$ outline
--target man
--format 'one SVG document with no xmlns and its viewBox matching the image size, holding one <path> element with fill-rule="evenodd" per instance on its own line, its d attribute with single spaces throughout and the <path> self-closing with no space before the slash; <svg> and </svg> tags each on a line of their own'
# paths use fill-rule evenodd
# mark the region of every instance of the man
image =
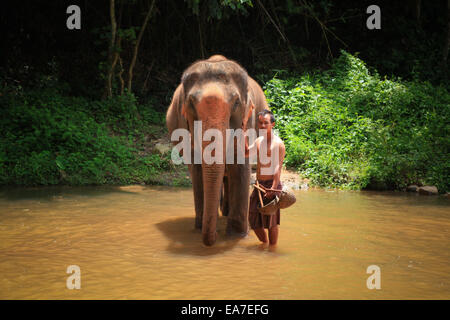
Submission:
<svg viewBox="0 0 450 320">
<path fill-rule="evenodd" d="M 270 202 L 276 195 L 280 197 L 282 187 L 280 179 L 282 166 L 285 155 L 285 146 L 282 140 L 273 133 L 273 128 L 275 125 L 275 119 L 273 113 L 269 110 L 264 110 L 258 114 L 258 126 L 260 135 L 251 146 L 248 146 L 248 142 L 246 137 L 245 144 L 245 158 L 251 157 L 256 153 L 257 159 L 257 173 L 256 177 L 259 185 L 265 189 L 264 200 L 264 204 Z M 280 223 L 280 210 L 278 209 L 275 215 L 262 215 L 258 210 L 258 203 L 260 200 L 257 188 L 254 188 L 250 198 L 249 211 L 249 220 L 250 226 L 254 231 L 260 241 L 265 245 L 269 242 L 270 246 L 276 246 L 279 232 L 278 227 Z M 268 229 L 268 237 L 264 229 Z"/>
</svg>

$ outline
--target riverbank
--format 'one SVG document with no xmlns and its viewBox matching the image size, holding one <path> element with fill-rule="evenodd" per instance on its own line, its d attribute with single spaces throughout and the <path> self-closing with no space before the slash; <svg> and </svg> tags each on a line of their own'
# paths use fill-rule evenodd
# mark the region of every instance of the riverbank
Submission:
<svg viewBox="0 0 450 320">
<path fill-rule="evenodd" d="M 171 171 L 161 173 L 160 175 L 149 181 L 149 184 L 176 186 L 182 186 L 184 187 L 192 185 L 186 165 L 175 165 L 171 163 Z M 303 176 L 294 169 L 283 167 L 282 169 L 281 178 L 283 185 L 294 190 L 308 191 L 309 189 L 316 190 L 339 190 L 339 188 L 331 188 L 321 187 L 312 184 L 311 180 Z M 415 193 L 419 195 L 439 195 L 438 189 L 434 186 L 425 186 L 411 185 L 406 188 L 400 189 L 400 190 L 376 187 L 372 188 L 369 186 L 363 190 L 384 191 L 395 191 Z M 151 146 L 148 150 L 151 152 L 156 152 L 163 155 L 170 154 L 172 147 L 167 135 L 165 135 L 151 142 Z M 250 184 L 253 184 L 256 180 L 256 166 L 253 164 L 250 180 Z M 450 198 L 450 193 L 447 192 L 440 195 L 444 197 Z"/>
</svg>

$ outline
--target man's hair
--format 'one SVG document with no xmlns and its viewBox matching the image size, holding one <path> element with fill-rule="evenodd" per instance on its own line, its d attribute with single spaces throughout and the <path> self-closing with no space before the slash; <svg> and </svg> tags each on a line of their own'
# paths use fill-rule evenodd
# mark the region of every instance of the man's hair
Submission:
<svg viewBox="0 0 450 320">
<path fill-rule="evenodd" d="M 264 110 L 258 113 L 258 117 L 260 116 L 265 117 L 265 115 L 269 114 L 270 116 L 271 123 L 274 123 L 275 122 L 275 118 L 273 113 L 271 113 L 273 112 L 267 109 L 264 109 Z"/>
</svg>

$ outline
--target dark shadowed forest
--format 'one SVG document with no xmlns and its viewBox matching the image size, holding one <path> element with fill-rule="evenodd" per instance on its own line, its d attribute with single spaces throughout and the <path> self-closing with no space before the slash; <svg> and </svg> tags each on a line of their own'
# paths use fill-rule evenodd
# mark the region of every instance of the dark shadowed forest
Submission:
<svg viewBox="0 0 450 320">
<path fill-rule="evenodd" d="M 186 170 L 170 163 L 170 152 L 161 151 L 158 146 L 168 139 L 164 123 L 166 110 L 183 71 L 194 61 L 221 54 L 240 63 L 263 88 L 270 106 L 276 116 L 278 133 L 286 143 L 286 165 L 317 186 L 351 189 L 404 189 L 413 184 L 436 186 L 441 194 L 450 190 L 449 132 L 450 94 L 449 89 L 450 1 L 383 1 L 279 0 L 126 0 L 76 1 L 20 1 L 3 3 L 0 18 L 0 101 L 2 112 L 0 123 L 0 185 L 45 185 L 128 184 L 135 183 L 187 185 Z M 369 29 L 367 25 L 372 13 L 367 13 L 367 8 L 374 3 L 380 8 L 380 29 Z M 69 5 L 77 5 L 80 10 L 80 29 L 68 29 L 73 12 L 66 13 Z"/>
</svg>

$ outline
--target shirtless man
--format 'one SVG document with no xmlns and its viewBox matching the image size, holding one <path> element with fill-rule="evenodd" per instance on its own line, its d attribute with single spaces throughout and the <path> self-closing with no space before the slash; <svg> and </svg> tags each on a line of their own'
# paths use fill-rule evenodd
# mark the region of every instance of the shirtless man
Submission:
<svg viewBox="0 0 450 320">
<path fill-rule="evenodd" d="M 245 158 L 253 157 L 256 151 L 257 161 L 257 178 L 259 185 L 266 189 L 265 199 L 264 203 L 266 204 L 276 196 L 280 196 L 281 192 L 274 190 L 281 190 L 282 187 L 280 179 L 282 166 L 285 155 L 285 146 L 282 140 L 273 134 L 273 128 L 275 124 L 275 119 L 273 113 L 269 110 L 264 110 L 258 114 L 258 122 L 259 132 L 263 134 L 256 139 L 252 145 L 248 146 L 247 137 L 245 140 Z M 250 226 L 254 231 L 258 238 L 264 245 L 268 243 L 267 235 L 264 229 L 268 229 L 268 235 L 270 246 L 276 246 L 278 238 L 278 226 L 280 223 L 280 210 L 278 209 L 275 215 L 262 215 L 258 210 L 259 198 L 256 187 L 250 197 L 249 212 L 249 220 Z"/>
</svg>

